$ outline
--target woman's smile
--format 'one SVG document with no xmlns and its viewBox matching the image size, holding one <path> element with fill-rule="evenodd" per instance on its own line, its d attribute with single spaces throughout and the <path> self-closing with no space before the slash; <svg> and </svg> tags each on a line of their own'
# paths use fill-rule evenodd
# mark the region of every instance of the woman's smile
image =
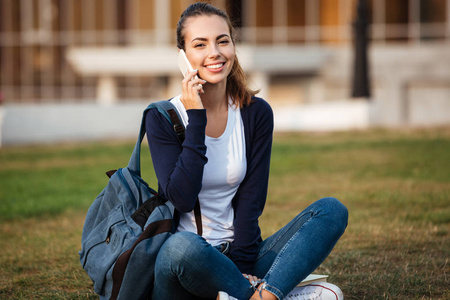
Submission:
<svg viewBox="0 0 450 300">
<path fill-rule="evenodd" d="M 217 63 L 206 65 L 205 64 L 206 69 L 207 69 L 211 72 L 217 73 L 215 72 L 220 72 L 224 69 L 225 63 L 226 62 L 219 62 L 221 63 Z"/>
</svg>

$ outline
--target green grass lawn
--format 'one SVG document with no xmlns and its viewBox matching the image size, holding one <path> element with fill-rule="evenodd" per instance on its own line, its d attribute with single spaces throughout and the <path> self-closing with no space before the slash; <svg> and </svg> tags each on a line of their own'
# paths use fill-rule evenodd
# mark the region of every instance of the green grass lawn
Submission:
<svg viewBox="0 0 450 300">
<path fill-rule="evenodd" d="M 450 299 L 449 281 L 450 233 L 450 128 L 409 130 L 375 130 L 356 132 L 309 134 L 304 133 L 276 134 L 274 140 L 268 201 L 260 223 L 264 237 L 272 234 L 314 200 L 327 196 L 337 197 L 349 208 L 349 227 L 331 254 L 316 272 L 330 275 L 329 280 L 341 287 L 347 299 Z M 90 280 L 79 264 L 77 252 L 80 248 L 81 232 L 87 208 L 107 183 L 106 171 L 127 165 L 133 147 L 133 141 L 73 145 L 14 147 L 0 149 L 0 239 L 3 247 L 0 256 L 0 299 L 96 299 Z M 155 188 L 156 183 L 147 149 L 144 145 L 142 161 L 144 178 Z"/>
</svg>

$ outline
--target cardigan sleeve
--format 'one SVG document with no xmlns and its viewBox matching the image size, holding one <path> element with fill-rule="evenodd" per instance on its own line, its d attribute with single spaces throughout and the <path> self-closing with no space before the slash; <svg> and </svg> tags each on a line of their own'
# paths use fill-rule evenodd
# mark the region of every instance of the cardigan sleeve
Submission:
<svg viewBox="0 0 450 300">
<path fill-rule="evenodd" d="M 146 119 L 146 133 L 155 173 L 158 180 L 159 192 L 162 196 L 170 201 L 179 212 L 189 212 L 193 210 L 196 201 L 202 185 L 203 169 L 207 161 L 206 154 L 205 138 L 206 116 L 206 110 L 188 110 L 189 123 L 185 132 L 185 139 L 182 145 L 181 145 L 175 132 L 169 122 L 155 108 L 147 112 Z"/>
<path fill-rule="evenodd" d="M 261 240 L 261 233 L 258 223 L 258 219 L 262 213 L 266 201 L 268 185 L 273 133 L 273 113 L 268 103 L 261 99 L 255 98 L 251 105 L 243 109 L 243 119 L 246 136 L 247 160 L 247 173 L 236 194 L 233 200 L 233 204 L 235 211 L 235 217 L 234 221 L 235 233 L 234 241 L 231 244 L 229 256 L 242 273 L 252 274 L 254 262 L 256 261 L 258 245 Z"/>
</svg>

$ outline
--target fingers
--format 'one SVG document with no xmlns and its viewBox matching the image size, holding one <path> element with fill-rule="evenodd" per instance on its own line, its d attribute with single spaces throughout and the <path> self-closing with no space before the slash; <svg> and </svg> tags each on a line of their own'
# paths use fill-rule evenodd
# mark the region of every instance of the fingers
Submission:
<svg viewBox="0 0 450 300">
<path fill-rule="evenodd" d="M 183 92 L 191 97 L 196 97 L 200 93 L 204 93 L 202 84 L 204 84 L 207 82 L 204 80 L 200 79 L 196 78 L 198 79 L 193 79 L 183 84 Z"/>
<path fill-rule="evenodd" d="M 197 79 L 199 79 L 198 76 L 198 69 L 194 70 L 192 72 L 188 71 L 186 73 L 184 76 L 184 80 L 189 81 Z"/>
<path fill-rule="evenodd" d="M 194 71 L 186 73 L 184 78 L 182 82 L 183 84 L 184 85 L 192 83 L 193 84 L 199 84 L 201 88 L 202 86 L 202 84 L 206 83 L 206 81 L 202 79 L 198 78 L 197 73 L 198 75 L 198 70 L 194 70 Z"/>
<path fill-rule="evenodd" d="M 203 80 L 198 78 L 197 75 L 197 70 L 192 71 L 194 72 L 187 72 L 182 82 L 183 91 L 188 92 L 189 92 L 193 89 L 200 90 L 203 86 L 201 85 L 207 82 Z"/>
<path fill-rule="evenodd" d="M 191 72 L 187 71 L 185 75 L 184 74 L 184 78 L 183 83 L 184 81 L 188 82 L 194 79 L 195 76 L 197 76 L 198 70 L 194 70 Z"/>
<path fill-rule="evenodd" d="M 186 109 L 190 109 L 203 108 L 199 94 L 204 93 L 203 86 L 206 82 L 206 81 L 197 77 L 198 70 L 191 72 L 187 72 L 185 77 L 182 82 L 182 94 L 181 99 Z"/>
<path fill-rule="evenodd" d="M 252 285 L 252 286 L 256 287 L 260 282 L 261 284 L 261 279 L 258 278 L 258 277 L 251 275 L 247 274 L 243 274 L 243 275 Z"/>
</svg>

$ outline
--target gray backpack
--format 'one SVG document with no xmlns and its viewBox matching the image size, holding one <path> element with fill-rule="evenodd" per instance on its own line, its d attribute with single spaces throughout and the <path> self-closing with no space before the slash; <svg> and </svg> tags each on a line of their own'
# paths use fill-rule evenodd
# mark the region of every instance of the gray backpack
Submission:
<svg viewBox="0 0 450 300">
<path fill-rule="evenodd" d="M 93 282 L 95 292 L 100 295 L 100 299 L 145 299 L 150 297 L 154 282 L 154 265 L 158 251 L 167 238 L 171 236 L 175 230 L 173 219 L 174 208 L 170 202 L 163 199 L 141 178 L 140 165 L 140 157 L 141 143 L 145 133 L 145 117 L 148 110 L 155 108 L 171 122 L 181 142 L 184 138 L 184 127 L 180 121 L 177 110 L 169 101 L 161 101 L 150 104 L 144 111 L 139 136 L 127 167 L 106 172 L 110 178 L 107 185 L 94 201 L 87 213 L 82 234 L 82 248 L 79 253 L 81 264 Z M 198 232 L 201 236 L 201 228 L 199 207 L 197 204 L 195 212 L 197 223 Z"/>
</svg>

